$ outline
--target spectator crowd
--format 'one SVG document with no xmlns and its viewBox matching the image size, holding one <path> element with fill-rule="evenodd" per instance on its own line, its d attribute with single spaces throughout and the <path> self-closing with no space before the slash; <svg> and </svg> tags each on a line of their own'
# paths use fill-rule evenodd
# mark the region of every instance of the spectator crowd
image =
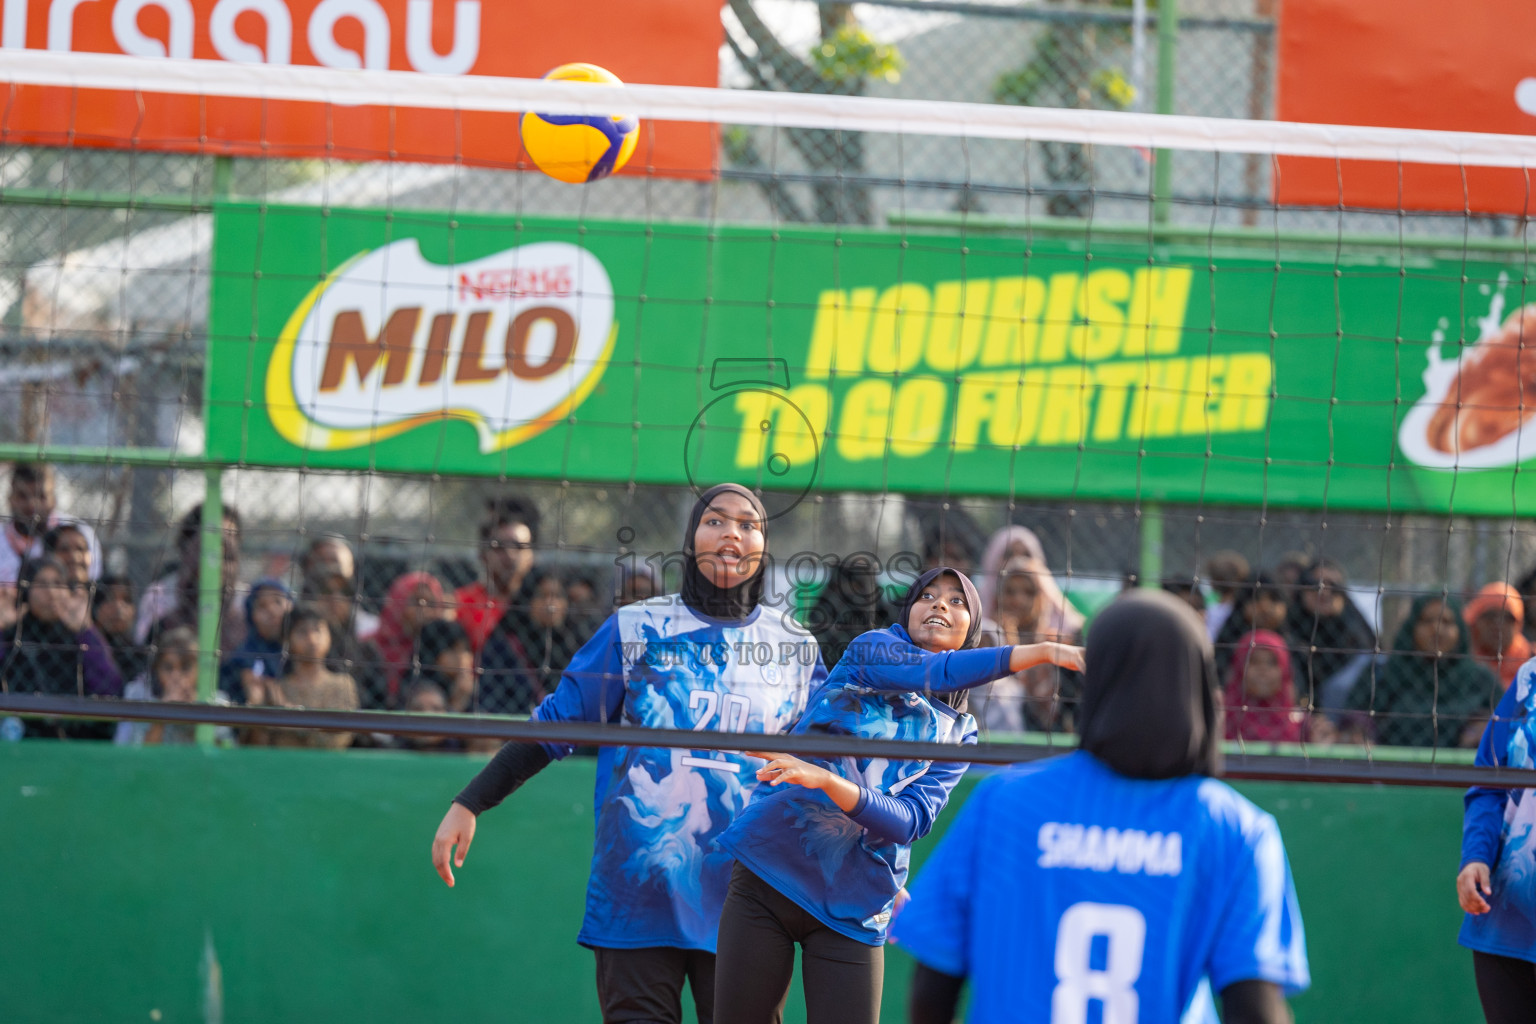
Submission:
<svg viewBox="0 0 1536 1024">
<path fill-rule="evenodd" d="M 618 566 L 610 595 L 589 575 L 539 563 L 539 509 L 525 498 L 504 495 L 487 503 L 479 527 L 479 575 L 455 590 L 429 571 L 406 571 L 392 580 L 375 610 L 360 592 L 357 555 L 346 537 L 326 533 L 307 542 L 290 578 L 264 577 L 241 586 L 241 519 L 233 507 L 223 509 L 216 701 L 263 706 L 506 714 L 527 713 L 553 690 L 572 655 L 595 631 L 610 608 L 660 593 L 660 581 L 646 566 Z M 1339 564 L 1294 554 L 1257 571 L 1237 552 L 1220 551 L 1206 562 L 1204 578 L 1160 581 L 1203 617 L 1215 650 L 1229 739 L 1262 742 L 1365 742 L 1409 746 L 1475 746 L 1492 708 L 1532 650 L 1525 597 L 1536 581 L 1491 582 L 1466 598 L 1443 590 L 1419 595 L 1385 641 L 1373 625 L 1376 602 L 1358 603 Z M 0 691 L 187 702 L 198 698 L 202 507 L 193 507 L 178 522 L 172 565 L 148 584 L 103 572 L 103 549 L 90 525 L 57 509 L 54 471 L 45 464 L 18 463 L 11 469 L 0 561 Z M 1036 533 L 1015 524 L 987 538 L 963 511 L 923 517 L 921 568 L 945 563 L 971 573 L 982 597 L 984 642 L 1001 645 L 1051 640 L 1080 644 L 1091 623 L 1092 602 L 1054 576 Z M 828 576 L 801 616 L 831 667 L 855 635 L 890 622 L 900 595 L 873 554 L 829 559 Z M 981 688 L 971 704 L 984 729 L 1001 733 L 1071 734 L 1079 683 L 1075 674 L 1044 664 Z M 127 745 L 192 741 L 191 726 L 10 718 L 0 724 L 0 736 L 114 740 Z M 385 745 L 427 750 L 464 750 L 459 740 L 248 728 L 235 737 L 240 743 L 284 746 Z"/>
</svg>

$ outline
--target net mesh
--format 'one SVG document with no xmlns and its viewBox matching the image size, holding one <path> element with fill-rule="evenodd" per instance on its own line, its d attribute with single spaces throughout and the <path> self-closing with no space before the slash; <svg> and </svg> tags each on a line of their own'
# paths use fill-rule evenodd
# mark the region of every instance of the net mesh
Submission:
<svg viewBox="0 0 1536 1024">
<path fill-rule="evenodd" d="M 829 661 L 862 628 L 881 624 L 914 569 L 943 560 L 990 584 L 993 639 L 1080 638 L 1098 609 L 1129 584 L 1173 589 L 1209 616 L 1237 748 L 1298 758 L 1355 757 L 1464 762 L 1527 647 L 1535 544 L 1520 519 L 1530 503 L 1524 458 L 1530 140 L 1252 123 L 1270 112 L 1271 11 L 1213 7 L 1182 23 L 1177 89 L 1189 118 L 1145 115 L 1156 72 L 1155 24 L 1126 12 L 940 4 L 732 3 L 726 5 L 720 90 L 599 87 L 222 65 L 185 72 L 121 59 L 17 54 L 0 136 L 0 287 L 7 369 L 0 377 L 0 453 L 16 461 L 10 484 L 6 692 L 490 715 L 526 715 L 613 607 L 678 587 L 681 529 L 698 488 L 728 478 L 762 489 L 771 514 L 771 604 L 820 640 Z M 565 186 L 534 169 L 514 130 L 520 109 L 586 114 L 613 102 L 641 115 L 640 140 L 627 172 L 591 186 Z M 1070 744 L 1078 680 L 1048 667 L 994 684 L 973 702 L 987 739 Z M 214 143 L 148 137 L 166 96 L 212 113 L 245 102 L 277 156 L 222 155 Z M 499 129 L 507 144 L 425 161 L 395 145 L 424 110 L 463 133 Z M 146 739 L 152 727 L 55 719 L 8 722 L 9 732 Z M 92 106 L 125 97 L 146 113 L 128 141 L 93 137 Z M 326 677 L 293 682 L 292 634 L 327 634 Z M 1332 167 L 1336 203 L 1284 202 L 1287 175 Z M 1354 184 L 1386 167 L 1398 188 L 1387 207 L 1356 202 Z M 30 103 L 72 112 L 47 138 L 22 124 Z M 358 148 L 347 124 L 380 115 L 386 152 Z M 682 165 L 670 140 L 686 129 L 707 140 L 705 164 Z M 317 112 L 318 134 L 280 135 L 291 109 Z M 378 720 L 350 742 L 416 744 Z M 205 499 L 225 511 L 223 531 L 199 516 Z"/>
</svg>

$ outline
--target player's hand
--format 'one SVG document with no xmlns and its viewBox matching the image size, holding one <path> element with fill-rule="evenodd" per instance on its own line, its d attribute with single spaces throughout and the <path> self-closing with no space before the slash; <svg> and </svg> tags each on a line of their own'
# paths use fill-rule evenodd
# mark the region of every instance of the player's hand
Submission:
<svg viewBox="0 0 1536 1024">
<path fill-rule="evenodd" d="M 1013 646 L 1009 666 L 1010 671 L 1016 673 L 1041 664 L 1052 664 L 1064 669 L 1081 672 L 1084 668 L 1084 657 L 1083 648 L 1057 642 L 1042 642 L 1033 644 Z"/>
<path fill-rule="evenodd" d="M 432 861 L 437 872 L 449 887 L 456 885 L 452 867 L 462 867 L 476 829 L 476 816 L 461 804 L 453 802 L 445 815 L 435 835 L 432 846 Z"/>
<path fill-rule="evenodd" d="M 825 789 L 832 780 L 839 777 L 828 771 L 787 754 L 747 751 L 748 756 L 764 758 L 768 763 L 757 771 L 757 779 L 775 787 L 786 782 L 812 789 Z"/>
<path fill-rule="evenodd" d="M 1491 911 L 1491 906 L 1484 897 L 1492 895 L 1489 866 L 1480 862 L 1470 862 L 1458 874 L 1456 882 L 1458 899 L 1462 909 L 1469 914 L 1479 915 Z"/>
</svg>

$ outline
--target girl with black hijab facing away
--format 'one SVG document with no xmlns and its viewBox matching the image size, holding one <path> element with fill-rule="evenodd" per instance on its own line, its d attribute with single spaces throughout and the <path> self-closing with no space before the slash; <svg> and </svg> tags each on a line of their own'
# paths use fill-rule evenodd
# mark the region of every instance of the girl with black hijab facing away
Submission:
<svg viewBox="0 0 1536 1024">
<path fill-rule="evenodd" d="M 695 503 L 684 538 L 684 575 L 681 595 L 663 595 L 617 609 L 573 657 L 557 687 L 533 714 L 534 721 L 612 722 L 637 727 L 778 734 L 798 720 L 810 692 L 826 678 L 814 640 L 759 602 L 765 573 L 764 510 L 754 494 L 739 485 L 723 484 L 706 491 Z M 597 761 L 595 846 L 585 917 L 577 941 L 596 952 L 598 993 L 605 1021 L 680 1022 L 682 984 L 689 982 L 701 1024 L 713 1019 L 716 932 L 731 861 L 715 842 L 756 787 L 755 762 L 742 753 L 604 746 Z M 574 749 L 565 743 L 508 743 L 453 802 L 433 841 L 433 864 L 449 886 L 474 836 L 476 815 L 494 806 L 539 770 Z"/>
<path fill-rule="evenodd" d="M 721 919 L 716 1011 L 719 1024 L 767 1024 L 780 1018 L 791 978 L 797 942 L 804 949 L 804 984 L 808 1024 L 871 1024 L 878 1019 L 886 930 L 907 874 L 911 843 L 928 833 L 967 764 L 877 758 L 802 759 L 765 753 L 768 762 L 756 774 L 773 788 L 759 791 L 718 843 L 737 859 Z M 976 649 L 982 618 L 978 593 L 964 574 L 942 565 L 923 574 L 909 589 L 897 624 L 862 634 L 849 647 L 792 732 L 963 744 L 976 743 L 976 721 L 964 711 L 967 689 L 1047 661 L 1071 668 L 1081 667 L 1081 649 L 1055 643 Z"/>
<path fill-rule="evenodd" d="M 965 979 L 971 983 L 970 1023 L 1088 1020 L 1090 1002 L 1099 1002 L 1104 1020 L 1160 1024 L 1217 1020 L 1211 992 L 1220 993 L 1226 1024 L 1280 1024 L 1291 1019 L 1284 995 L 1309 986 L 1301 916 L 1276 821 L 1219 780 L 1221 727 L 1212 650 L 1202 623 L 1188 605 L 1165 592 L 1142 590 L 1123 595 L 1096 618 L 1088 637 L 1077 752 L 1011 770 L 980 783 L 923 869 L 896 927 L 897 939 L 920 963 L 911 989 L 912 1024 L 950 1023 Z"/>
</svg>

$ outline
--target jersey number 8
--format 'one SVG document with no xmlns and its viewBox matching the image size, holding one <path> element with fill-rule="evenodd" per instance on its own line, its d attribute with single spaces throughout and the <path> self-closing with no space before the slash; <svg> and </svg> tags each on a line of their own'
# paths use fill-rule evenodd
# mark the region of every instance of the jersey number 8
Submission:
<svg viewBox="0 0 1536 1024">
<path fill-rule="evenodd" d="M 1054 963 L 1058 983 L 1053 992 L 1051 1024 L 1087 1024 L 1089 1001 L 1101 1002 L 1103 1024 L 1137 1024 L 1140 1004 L 1134 986 L 1141 973 L 1146 931 L 1145 919 L 1138 910 L 1127 906 L 1080 902 L 1068 908 L 1059 921 Z M 1105 939 L 1103 967 L 1092 967 L 1093 942 L 1101 936 Z"/>
</svg>

